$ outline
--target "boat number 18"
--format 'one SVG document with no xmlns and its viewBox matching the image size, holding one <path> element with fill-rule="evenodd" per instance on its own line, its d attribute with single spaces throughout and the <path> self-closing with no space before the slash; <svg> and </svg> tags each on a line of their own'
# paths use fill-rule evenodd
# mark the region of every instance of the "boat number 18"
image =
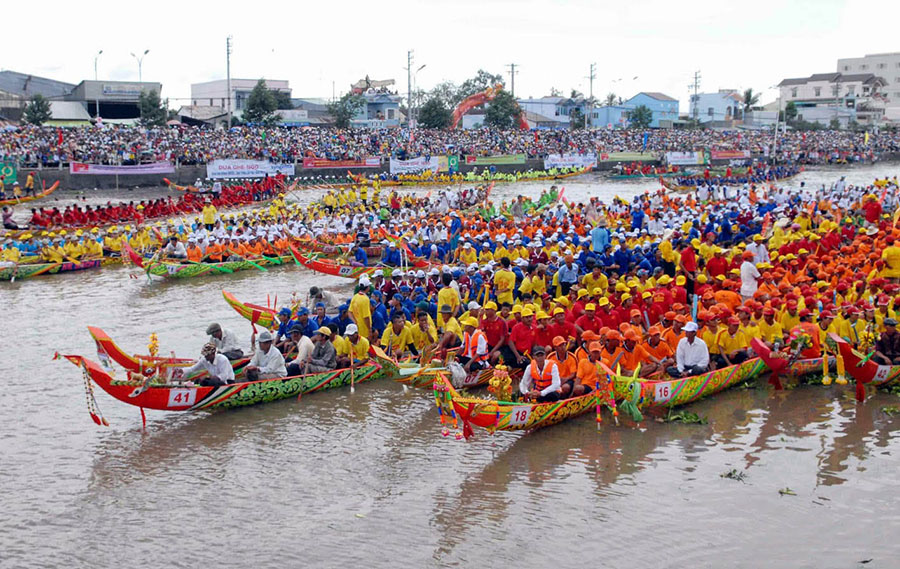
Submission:
<svg viewBox="0 0 900 569">
<path fill-rule="evenodd" d="M 195 403 L 196 395 L 196 390 L 192 389 L 171 389 L 169 392 L 169 396 L 167 406 L 170 407 L 179 407 L 190 406 Z"/>
<path fill-rule="evenodd" d="M 509 426 L 521 426 L 526 424 L 530 416 L 531 410 L 530 406 L 523 406 L 514 408 L 510 415 Z"/>
</svg>

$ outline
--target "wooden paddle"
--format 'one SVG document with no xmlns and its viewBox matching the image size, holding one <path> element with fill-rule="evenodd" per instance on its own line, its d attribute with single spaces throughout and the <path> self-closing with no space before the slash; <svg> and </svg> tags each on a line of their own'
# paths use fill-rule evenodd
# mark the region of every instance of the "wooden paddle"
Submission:
<svg viewBox="0 0 900 569">
<path fill-rule="evenodd" d="M 267 269 L 247 258 L 240 255 L 232 249 L 228 248 L 231 253 L 242 260 L 247 262 L 258 269 L 263 272 L 267 272 Z"/>
<path fill-rule="evenodd" d="M 189 260 L 184 260 L 188 263 L 198 265 L 209 266 L 220 272 L 226 273 L 231 275 L 234 271 L 225 267 L 221 267 L 214 263 L 206 263 L 193 261 Z"/>
</svg>

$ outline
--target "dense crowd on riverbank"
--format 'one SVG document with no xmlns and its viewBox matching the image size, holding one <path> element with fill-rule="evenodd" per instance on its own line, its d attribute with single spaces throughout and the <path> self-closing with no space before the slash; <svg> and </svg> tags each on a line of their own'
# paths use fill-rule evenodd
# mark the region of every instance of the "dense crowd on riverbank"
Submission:
<svg viewBox="0 0 900 569">
<path fill-rule="evenodd" d="M 415 130 L 412 137 L 407 129 L 261 128 L 240 127 L 226 131 L 186 127 L 144 128 L 116 126 L 66 129 L 26 126 L 19 129 L 0 133 L 0 159 L 17 161 L 24 166 L 52 165 L 74 161 L 107 164 L 165 161 L 182 164 L 204 164 L 215 159 L 256 159 L 284 162 L 299 161 L 306 157 L 334 160 L 359 160 L 367 157 L 400 158 L 450 154 L 486 156 L 525 153 L 530 159 L 558 153 L 647 152 L 653 155 L 666 151 L 725 150 L 744 150 L 761 155 L 773 145 L 773 133 L 764 131 L 661 130 L 644 131 L 640 129 L 575 131 L 564 130 L 506 131 L 491 129 L 457 130 Z M 823 163 L 869 161 L 875 155 L 887 152 L 900 152 L 900 133 L 869 134 L 825 130 L 807 132 L 789 131 L 777 137 L 778 159 L 804 163 Z"/>
</svg>

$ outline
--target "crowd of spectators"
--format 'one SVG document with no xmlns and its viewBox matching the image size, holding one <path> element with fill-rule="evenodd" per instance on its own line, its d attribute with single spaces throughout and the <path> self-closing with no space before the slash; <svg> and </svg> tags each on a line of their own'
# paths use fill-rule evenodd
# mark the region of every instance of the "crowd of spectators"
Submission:
<svg viewBox="0 0 900 569">
<path fill-rule="evenodd" d="M 25 166 L 66 164 L 73 161 L 100 164 L 128 164 L 164 161 L 188 165 L 205 164 L 214 159 L 253 159 L 277 162 L 299 162 L 305 157 L 335 160 L 355 160 L 373 157 L 402 159 L 447 154 L 486 156 L 524 153 L 530 158 L 541 158 L 548 154 L 577 153 L 645 152 L 655 156 L 666 151 L 749 150 L 756 157 L 770 152 L 775 139 L 771 131 L 719 131 L 696 129 L 650 130 L 541 130 L 535 131 L 483 129 L 461 130 L 415 130 L 411 136 L 407 129 L 265 128 L 236 127 L 228 130 L 175 126 L 148 129 L 128 126 L 98 126 L 83 128 L 25 127 L 0 133 L 0 159 L 17 161 Z M 900 133 L 869 134 L 868 144 L 864 133 L 831 130 L 789 131 L 777 136 L 777 156 L 780 160 L 807 163 L 868 160 L 886 152 L 900 152 Z"/>
</svg>

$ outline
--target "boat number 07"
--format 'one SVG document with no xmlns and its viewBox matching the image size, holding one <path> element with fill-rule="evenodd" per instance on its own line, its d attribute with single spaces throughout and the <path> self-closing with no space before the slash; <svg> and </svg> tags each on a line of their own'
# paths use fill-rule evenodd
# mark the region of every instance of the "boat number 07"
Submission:
<svg viewBox="0 0 900 569">
<path fill-rule="evenodd" d="M 353 270 L 353 266 L 341 266 L 339 270 L 339 274 L 342 276 L 346 276 L 351 274 Z"/>
<path fill-rule="evenodd" d="M 668 401 L 671 395 L 670 386 L 671 385 L 667 382 L 663 383 L 657 383 L 655 387 L 655 400 L 660 401 Z"/>
<path fill-rule="evenodd" d="M 190 406 L 195 403 L 196 395 L 196 390 L 192 389 L 171 389 L 169 392 L 169 396 L 167 406 L 170 407 L 177 407 Z"/>
<path fill-rule="evenodd" d="M 531 410 L 531 406 L 520 406 L 513 409 L 510 415 L 509 426 L 521 426 L 526 424 L 530 416 Z"/>
</svg>

